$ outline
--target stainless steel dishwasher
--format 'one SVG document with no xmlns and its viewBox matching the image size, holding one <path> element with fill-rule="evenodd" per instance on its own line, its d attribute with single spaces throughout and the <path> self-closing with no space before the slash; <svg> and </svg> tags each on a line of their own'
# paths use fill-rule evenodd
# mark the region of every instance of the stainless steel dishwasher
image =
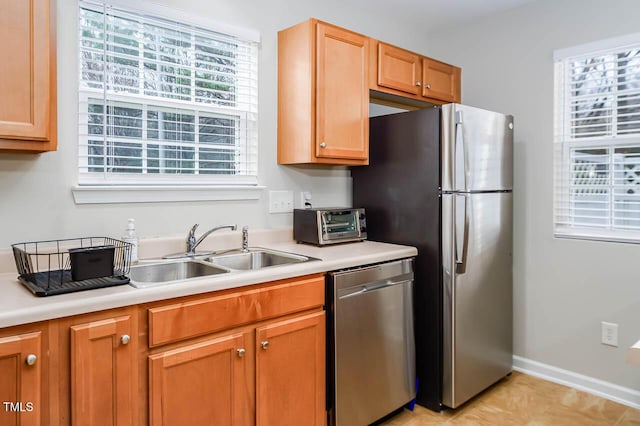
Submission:
<svg viewBox="0 0 640 426">
<path fill-rule="evenodd" d="M 327 284 L 327 300 L 330 304 L 328 347 L 328 392 L 329 424 L 340 426 L 357 426 L 369 424 L 401 407 L 415 398 L 415 354 L 413 320 L 413 258 L 329 273 Z"/>
</svg>

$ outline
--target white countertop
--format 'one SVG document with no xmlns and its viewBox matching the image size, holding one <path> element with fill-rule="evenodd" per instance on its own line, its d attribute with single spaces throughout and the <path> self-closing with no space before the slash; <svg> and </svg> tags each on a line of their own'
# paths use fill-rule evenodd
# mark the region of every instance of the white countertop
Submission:
<svg viewBox="0 0 640 426">
<path fill-rule="evenodd" d="M 0 273 L 0 284 L 3 290 L 0 300 L 0 327 L 6 327 L 102 310 L 237 287 L 322 272 L 415 256 L 418 251 L 413 247 L 367 241 L 319 247 L 296 243 L 292 241 L 279 241 L 277 239 L 272 242 L 260 241 L 260 247 L 300 254 L 317 258 L 321 260 L 249 271 L 241 271 L 225 274 L 191 279 L 173 284 L 162 285 L 155 287 L 139 289 L 126 285 L 46 297 L 36 297 L 17 280 L 15 271 Z"/>
</svg>

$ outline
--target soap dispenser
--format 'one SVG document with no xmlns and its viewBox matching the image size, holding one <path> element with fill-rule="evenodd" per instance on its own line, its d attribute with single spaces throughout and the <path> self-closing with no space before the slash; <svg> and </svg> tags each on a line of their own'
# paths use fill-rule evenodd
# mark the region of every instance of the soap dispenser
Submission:
<svg viewBox="0 0 640 426">
<path fill-rule="evenodd" d="M 125 242 L 131 244 L 130 249 L 130 255 L 131 253 L 130 260 L 132 264 L 138 261 L 138 239 L 135 228 L 135 219 L 128 219 L 128 224 L 126 229 L 125 234 L 122 239 Z"/>
</svg>

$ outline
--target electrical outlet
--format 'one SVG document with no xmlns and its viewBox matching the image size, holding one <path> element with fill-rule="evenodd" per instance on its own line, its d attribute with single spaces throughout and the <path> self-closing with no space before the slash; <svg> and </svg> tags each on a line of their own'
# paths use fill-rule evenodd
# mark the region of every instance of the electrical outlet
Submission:
<svg viewBox="0 0 640 426">
<path fill-rule="evenodd" d="M 618 347 L 618 324 L 611 323 L 605 322 L 601 322 L 601 343 L 607 345 Z"/>
<path fill-rule="evenodd" d="M 303 190 L 300 194 L 300 208 L 304 209 L 307 208 L 311 208 L 312 194 L 310 190 Z"/>
<path fill-rule="evenodd" d="M 269 191 L 269 213 L 289 213 L 293 211 L 293 191 Z"/>
</svg>

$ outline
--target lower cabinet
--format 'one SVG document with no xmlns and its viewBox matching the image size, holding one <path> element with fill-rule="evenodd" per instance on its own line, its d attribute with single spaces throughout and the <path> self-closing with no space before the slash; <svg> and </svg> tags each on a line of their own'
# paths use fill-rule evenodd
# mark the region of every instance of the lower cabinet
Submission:
<svg viewBox="0 0 640 426">
<path fill-rule="evenodd" d="M 40 425 L 43 412 L 43 407 L 41 403 L 42 382 L 41 367 L 43 363 L 42 352 L 41 332 L 32 332 L 0 338 L 0 404 L 0 425 L 5 426 L 13 425 L 28 426 Z"/>
<path fill-rule="evenodd" d="M 208 425 L 320 425 L 325 425 L 325 313 L 320 311 L 266 324 L 257 328 L 212 338 L 149 356 L 149 412 L 151 426 Z"/>
<path fill-rule="evenodd" d="M 325 393 L 325 341 L 324 276 L 318 274 L 274 282 L 237 290 L 186 298 L 170 303 L 154 304 L 148 309 L 149 331 L 148 379 L 149 424 L 153 426 L 214 425 L 304 426 L 324 425 L 326 420 Z"/>
<path fill-rule="evenodd" d="M 326 421 L 325 398 L 325 340 L 324 277 L 322 273 L 204 294 L 62 318 L 0 330 L 0 426 L 61 426 L 208 425 L 238 426 L 251 425 L 324 425 Z"/>
<path fill-rule="evenodd" d="M 324 425 L 326 420 L 325 403 L 325 312 L 317 312 L 259 327 L 256 331 L 256 425 L 260 426 L 275 425 Z"/>
<path fill-rule="evenodd" d="M 70 326 L 71 419 L 74 426 L 91 425 L 136 425 L 136 413 L 138 393 L 136 377 L 137 368 L 137 336 L 133 327 L 131 316 L 127 315 Z"/>
<path fill-rule="evenodd" d="M 251 425 L 247 391 L 247 344 L 249 340 L 246 334 L 235 333 L 230 335 L 211 339 L 149 356 L 149 407 L 150 425 Z"/>
</svg>

